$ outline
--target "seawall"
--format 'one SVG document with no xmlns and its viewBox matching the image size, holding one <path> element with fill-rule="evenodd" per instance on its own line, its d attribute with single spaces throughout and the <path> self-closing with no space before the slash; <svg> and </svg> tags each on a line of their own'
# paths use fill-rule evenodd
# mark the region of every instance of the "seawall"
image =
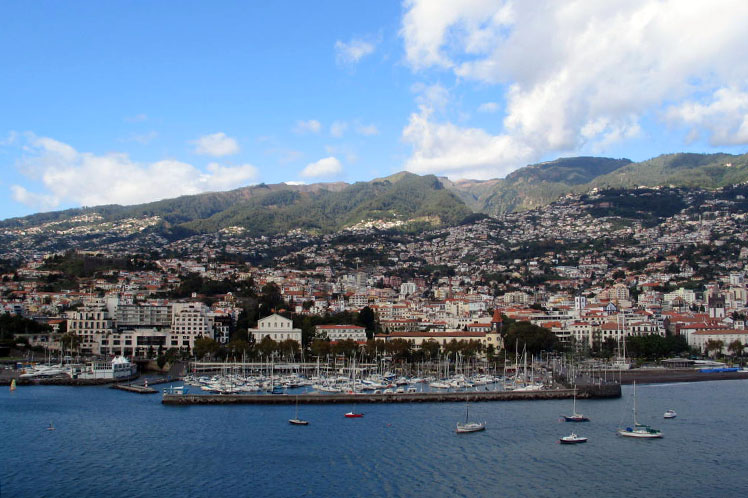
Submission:
<svg viewBox="0 0 748 498">
<path fill-rule="evenodd" d="M 566 399 L 572 398 L 574 389 L 559 389 L 555 390 L 531 391 L 440 392 L 393 394 L 302 394 L 297 395 L 277 394 L 247 394 L 225 395 L 185 394 L 163 394 L 162 404 L 176 405 L 272 404 L 335 404 L 372 403 L 411 403 L 507 401 Z M 620 386 L 616 385 L 590 386 L 577 389 L 577 397 L 589 399 L 598 398 L 621 397 Z"/>
</svg>

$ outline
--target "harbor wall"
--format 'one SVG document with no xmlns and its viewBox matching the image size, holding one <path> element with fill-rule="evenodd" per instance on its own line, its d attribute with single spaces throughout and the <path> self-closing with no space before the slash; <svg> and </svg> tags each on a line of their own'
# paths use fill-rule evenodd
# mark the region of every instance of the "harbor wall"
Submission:
<svg viewBox="0 0 748 498">
<path fill-rule="evenodd" d="M 570 389 L 530 391 L 441 392 L 394 394 L 307 394 L 291 395 L 283 394 L 271 395 L 246 394 L 226 395 L 185 394 L 163 394 L 162 404 L 173 405 L 214 405 L 237 404 L 293 404 L 297 402 L 301 404 L 403 403 L 466 402 L 510 401 L 568 399 L 573 398 L 574 390 Z M 591 389 L 582 393 L 578 389 L 576 397 L 589 399 L 616 396 L 615 390 L 605 385 L 606 389 Z M 620 397 L 620 385 L 616 395 Z"/>
</svg>

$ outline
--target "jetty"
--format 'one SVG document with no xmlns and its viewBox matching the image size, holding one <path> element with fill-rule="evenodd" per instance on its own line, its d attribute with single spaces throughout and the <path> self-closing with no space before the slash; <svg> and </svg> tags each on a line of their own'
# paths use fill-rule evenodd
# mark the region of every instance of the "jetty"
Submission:
<svg viewBox="0 0 748 498">
<path fill-rule="evenodd" d="M 158 391 L 148 386 L 142 385 L 118 384 L 114 384 L 109 387 L 115 389 L 131 392 L 139 394 L 154 394 Z"/>
<path fill-rule="evenodd" d="M 523 391 L 477 391 L 377 394 L 360 393 L 352 394 L 323 394 L 317 393 L 295 394 L 234 394 L 220 395 L 198 394 L 163 394 L 162 404 L 173 405 L 215 405 L 238 404 L 272 405 L 293 404 L 341 404 L 364 403 L 370 404 L 383 403 L 415 403 L 512 401 L 571 399 L 574 394 L 574 389 L 555 389 L 553 390 Z M 621 396 L 620 385 L 589 386 L 577 390 L 577 399 L 613 398 Z"/>
</svg>

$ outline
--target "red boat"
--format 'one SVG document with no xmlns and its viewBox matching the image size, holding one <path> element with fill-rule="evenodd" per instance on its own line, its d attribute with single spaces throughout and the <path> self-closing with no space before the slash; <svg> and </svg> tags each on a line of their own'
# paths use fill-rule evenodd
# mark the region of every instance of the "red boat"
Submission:
<svg viewBox="0 0 748 498">
<path fill-rule="evenodd" d="M 347 418 L 359 418 L 363 417 L 363 414 L 361 413 L 355 413 L 351 411 L 351 412 L 346 413 L 345 416 Z"/>
</svg>

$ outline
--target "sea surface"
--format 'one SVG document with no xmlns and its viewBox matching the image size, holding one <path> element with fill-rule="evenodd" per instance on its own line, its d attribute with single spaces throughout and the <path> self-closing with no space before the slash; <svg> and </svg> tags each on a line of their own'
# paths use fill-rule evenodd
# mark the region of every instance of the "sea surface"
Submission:
<svg viewBox="0 0 748 498">
<path fill-rule="evenodd" d="M 635 440 L 616 436 L 615 429 L 632 424 L 632 386 L 624 386 L 621 400 L 578 400 L 576 410 L 592 418 L 590 423 L 563 423 L 558 417 L 572 412 L 572 400 L 470 403 L 470 419 L 488 423 L 485 432 L 457 435 L 454 426 L 465 418 L 466 404 L 458 403 L 357 405 L 355 409 L 366 414 L 360 419 L 347 419 L 343 416 L 353 405 L 301 405 L 299 416 L 311 422 L 309 426 L 292 426 L 286 421 L 294 416 L 294 406 L 163 406 L 158 395 L 141 395 L 100 387 L 20 386 L 14 393 L 4 386 L 0 391 L 0 497 L 82 497 L 345 496 L 614 496 L 697 497 L 748 496 L 748 380 L 637 386 L 639 420 L 663 431 L 663 440 Z M 590 439 L 585 445 L 559 445 L 557 439 L 573 431 Z M 677 410 L 677 419 L 663 420 L 666 409 Z"/>
</svg>

